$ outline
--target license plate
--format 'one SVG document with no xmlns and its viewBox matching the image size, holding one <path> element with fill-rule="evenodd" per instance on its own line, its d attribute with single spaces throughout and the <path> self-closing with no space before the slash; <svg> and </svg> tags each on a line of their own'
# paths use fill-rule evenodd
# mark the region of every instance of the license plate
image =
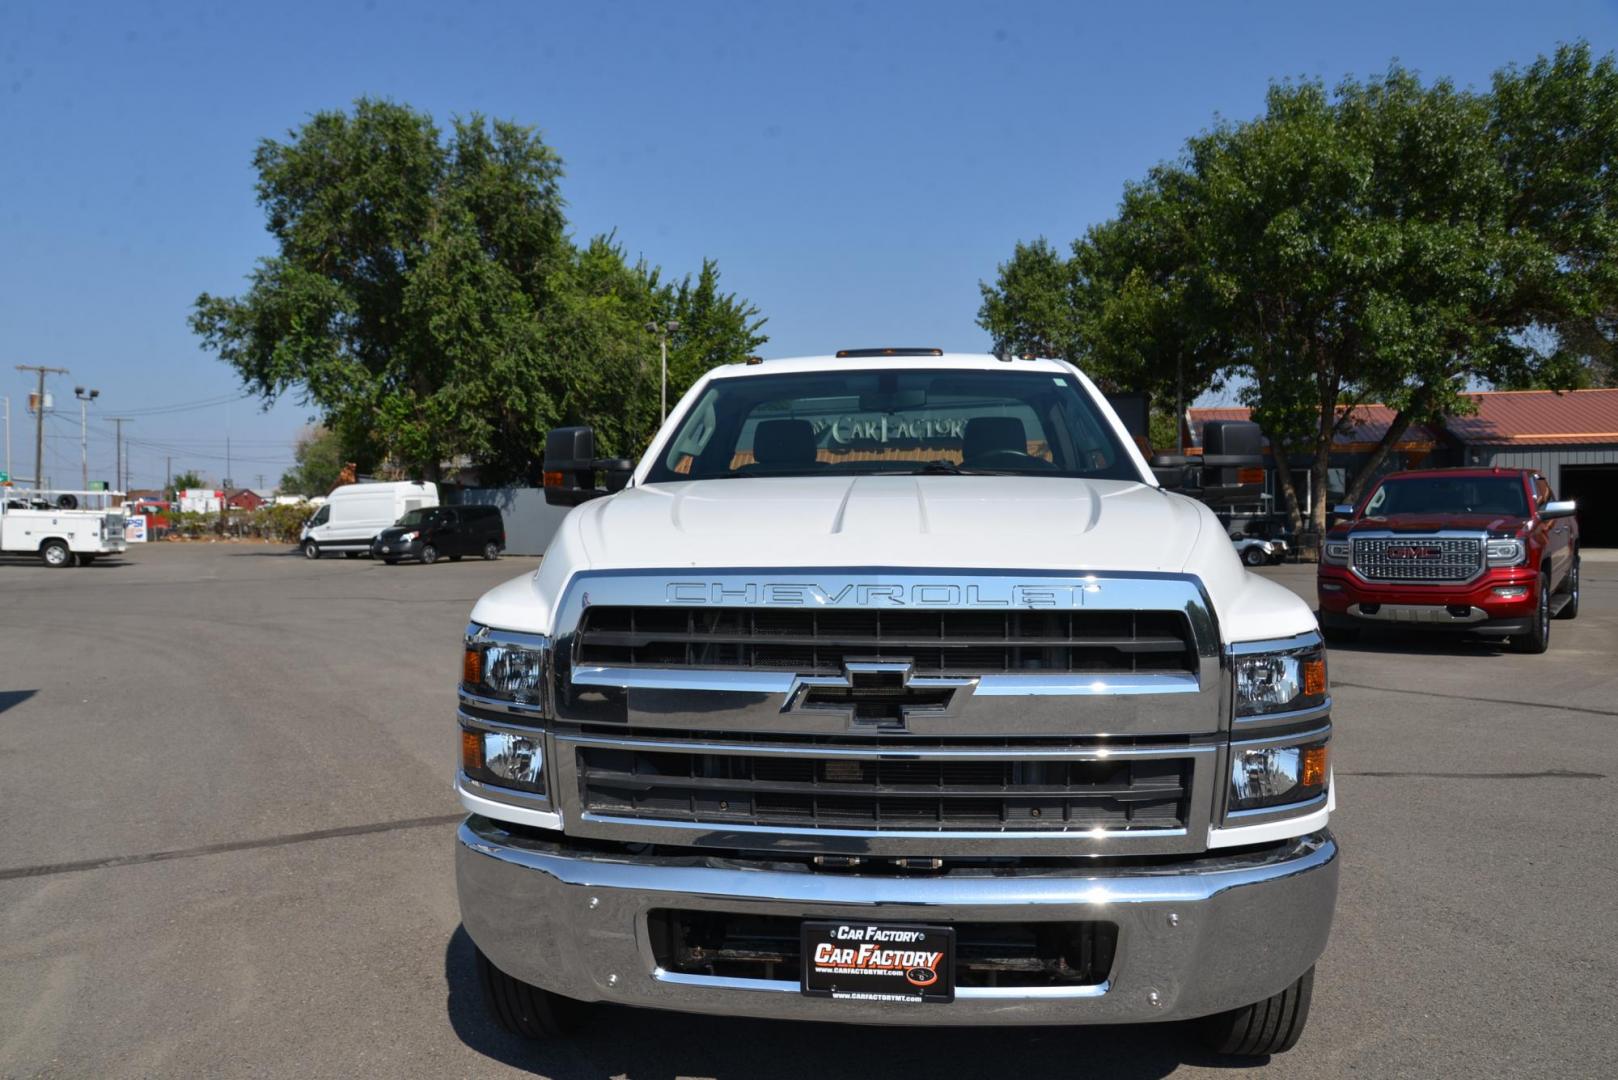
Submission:
<svg viewBox="0 0 1618 1080">
<path fill-rule="evenodd" d="M 853 922 L 805 922 L 802 928 L 803 994 L 838 999 L 908 1002 L 952 1002 L 954 975 L 954 932 L 952 928 L 907 924 Z"/>
</svg>

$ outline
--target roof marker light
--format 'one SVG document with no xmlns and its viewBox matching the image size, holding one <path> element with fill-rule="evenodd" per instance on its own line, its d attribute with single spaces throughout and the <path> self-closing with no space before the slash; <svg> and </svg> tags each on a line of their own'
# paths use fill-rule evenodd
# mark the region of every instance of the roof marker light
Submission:
<svg viewBox="0 0 1618 1080">
<path fill-rule="evenodd" d="M 918 357 L 940 357 L 945 354 L 941 348 L 919 348 L 902 347 L 898 348 L 867 348 L 838 350 L 835 354 L 836 358 Z"/>
</svg>

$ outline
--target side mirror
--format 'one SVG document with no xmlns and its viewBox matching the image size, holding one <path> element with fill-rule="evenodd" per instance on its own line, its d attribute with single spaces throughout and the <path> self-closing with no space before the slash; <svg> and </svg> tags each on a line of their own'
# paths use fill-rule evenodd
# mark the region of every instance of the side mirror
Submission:
<svg viewBox="0 0 1618 1080">
<path fill-rule="evenodd" d="M 1332 507 L 1330 512 L 1332 516 L 1345 517 L 1352 517 L 1355 511 L 1355 506 L 1352 504 L 1337 504 Z"/>
<path fill-rule="evenodd" d="M 1201 500 L 1211 505 L 1227 505 L 1258 502 L 1262 495 L 1264 480 L 1264 462 L 1261 430 L 1257 424 L 1247 421 L 1209 421 L 1203 425 L 1202 485 Z"/>
<path fill-rule="evenodd" d="M 1539 510 L 1539 517 L 1545 520 L 1567 518 L 1575 516 L 1577 507 L 1576 501 L 1572 500 L 1549 501 Z"/>
<path fill-rule="evenodd" d="M 547 505 L 573 506 L 623 489 L 633 471 L 633 462 L 626 458 L 600 459 L 595 457 L 595 443 L 593 430 L 586 426 L 557 428 L 548 433 L 543 470 L 543 483 Z M 596 487 L 597 471 L 605 472 L 605 487 Z"/>
<path fill-rule="evenodd" d="M 1161 488 L 1173 491 L 1182 490 L 1193 485 L 1189 467 L 1190 459 L 1182 454 L 1153 454 L 1148 463 Z"/>
</svg>

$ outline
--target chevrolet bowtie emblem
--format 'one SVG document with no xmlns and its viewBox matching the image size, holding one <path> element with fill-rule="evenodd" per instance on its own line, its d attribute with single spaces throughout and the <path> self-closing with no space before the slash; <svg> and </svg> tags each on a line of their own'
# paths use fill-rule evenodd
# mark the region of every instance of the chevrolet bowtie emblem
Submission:
<svg viewBox="0 0 1618 1080">
<path fill-rule="evenodd" d="M 842 713 L 851 728 L 903 731 L 911 718 L 950 716 L 977 683 L 974 678 L 914 676 L 910 661 L 849 661 L 845 662 L 842 676 L 798 676 L 786 697 L 782 712 Z"/>
</svg>

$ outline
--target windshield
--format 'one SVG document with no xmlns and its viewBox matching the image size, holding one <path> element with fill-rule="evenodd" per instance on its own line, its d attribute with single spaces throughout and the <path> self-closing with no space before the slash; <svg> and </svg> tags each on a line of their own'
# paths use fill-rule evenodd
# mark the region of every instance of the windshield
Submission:
<svg viewBox="0 0 1618 1080">
<path fill-rule="evenodd" d="M 1518 477 L 1506 476 L 1430 476 L 1391 480 L 1381 485 L 1366 505 L 1366 516 L 1380 517 L 1411 514 L 1455 514 L 1472 513 L 1519 517 L 1527 517 L 1528 509 L 1523 483 Z"/>
<path fill-rule="evenodd" d="M 1049 372 L 960 370 L 854 370 L 714 379 L 687 413 L 647 477 L 649 483 L 740 477 L 899 474 L 1008 474 L 1141 480 L 1140 475 L 1096 405 L 1073 377 Z"/>
<path fill-rule="evenodd" d="M 437 515 L 436 508 L 417 508 L 409 511 L 395 522 L 395 526 L 419 526 L 430 523 Z"/>
</svg>

